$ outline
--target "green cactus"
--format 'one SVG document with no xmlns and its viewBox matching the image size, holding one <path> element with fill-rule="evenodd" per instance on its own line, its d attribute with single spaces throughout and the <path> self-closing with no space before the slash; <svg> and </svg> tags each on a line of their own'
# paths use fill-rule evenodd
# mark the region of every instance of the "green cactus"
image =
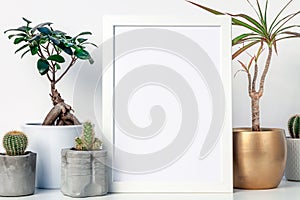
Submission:
<svg viewBox="0 0 300 200">
<path fill-rule="evenodd" d="M 99 139 L 95 137 L 94 125 L 90 122 L 88 121 L 83 124 L 83 128 L 82 133 L 80 136 L 80 137 L 75 138 L 75 142 L 76 144 L 75 149 L 78 150 L 86 150 L 84 151 L 92 150 L 96 150 L 101 148 L 102 143 Z"/>
<path fill-rule="evenodd" d="M 289 133 L 292 138 L 300 138 L 300 115 L 295 115 L 291 117 L 288 121 L 288 127 Z"/>
<path fill-rule="evenodd" d="M 24 155 L 28 142 L 27 136 L 22 132 L 18 131 L 11 131 L 7 133 L 6 133 L 3 138 L 3 147 L 5 148 L 7 155 L 12 156 L 20 155 Z"/>
</svg>

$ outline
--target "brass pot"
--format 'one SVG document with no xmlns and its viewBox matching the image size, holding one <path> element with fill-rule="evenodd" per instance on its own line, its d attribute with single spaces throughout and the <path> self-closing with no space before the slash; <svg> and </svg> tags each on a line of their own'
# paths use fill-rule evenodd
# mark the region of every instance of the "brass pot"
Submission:
<svg viewBox="0 0 300 200">
<path fill-rule="evenodd" d="M 284 130 L 280 129 L 268 128 L 262 129 L 262 131 L 253 131 L 249 128 L 235 128 L 233 131 L 233 161 L 234 183 L 234 188 L 249 189 L 267 189 L 276 188 L 279 184 L 283 176 L 286 163 L 287 153 L 286 139 Z"/>
</svg>

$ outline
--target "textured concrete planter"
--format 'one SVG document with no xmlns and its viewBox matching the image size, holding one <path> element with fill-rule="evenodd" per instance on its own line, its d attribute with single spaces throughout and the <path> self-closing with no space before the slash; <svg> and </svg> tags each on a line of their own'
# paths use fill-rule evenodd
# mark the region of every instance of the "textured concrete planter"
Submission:
<svg viewBox="0 0 300 200">
<path fill-rule="evenodd" d="M 65 195 L 73 197 L 85 197 L 102 195 L 106 194 L 108 190 L 108 186 L 106 174 L 105 169 L 105 163 L 107 152 L 103 150 L 93 151 L 79 151 L 68 149 L 62 149 L 61 154 L 61 192 Z"/>
<path fill-rule="evenodd" d="M 36 153 L 27 152 L 27 154 L 19 156 L 11 156 L 0 154 L 0 183 L 1 181 L 0 190 L 0 196 L 21 196 L 30 195 L 34 194 L 35 188 L 36 157 Z"/>
<path fill-rule="evenodd" d="M 36 186 L 39 188 L 52 189 L 56 189 L 60 188 L 60 180 L 61 176 L 60 171 L 60 159 L 61 149 L 69 147 L 74 144 L 74 138 L 80 135 L 82 130 L 82 125 L 68 126 L 43 126 L 39 124 L 27 124 L 22 127 L 23 132 L 31 139 L 28 145 L 28 149 L 30 149 L 35 152 L 39 155 L 37 161 L 37 182 Z"/>
<path fill-rule="evenodd" d="M 288 138 L 287 139 L 287 160 L 285 172 L 285 176 L 287 180 L 296 181 L 300 181 L 300 139 Z"/>
</svg>

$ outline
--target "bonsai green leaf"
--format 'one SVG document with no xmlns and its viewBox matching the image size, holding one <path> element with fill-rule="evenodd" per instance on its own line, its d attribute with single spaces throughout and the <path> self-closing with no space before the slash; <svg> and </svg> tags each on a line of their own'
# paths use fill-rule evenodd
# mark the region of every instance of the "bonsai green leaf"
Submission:
<svg viewBox="0 0 300 200">
<path fill-rule="evenodd" d="M 70 39 L 71 42 L 76 42 L 74 41 L 78 38 L 77 37 L 84 35 L 90 35 L 93 33 L 86 31 L 88 32 L 82 32 L 76 36 L 71 38 Z"/>
<path fill-rule="evenodd" d="M 63 44 L 67 47 L 72 47 L 76 44 L 68 42 Z"/>
<path fill-rule="evenodd" d="M 23 17 L 21 18 L 28 24 L 32 23 L 32 22 Z"/>
<path fill-rule="evenodd" d="M 83 45 L 88 44 L 94 46 L 95 47 L 99 47 L 95 44 L 90 42 L 85 42 L 81 44 Z"/>
<path fill-rule="evenodd" d="M 48 38 L 54 43 L 52 44 L 59 45 L 60 43 L 61 42 L 57 39 L 49 35 L 48 34 Z"/>
<path fill-rule="evenodd" d="M 29 44 L 26 44 L 22 46 L 15 51 L 15 53 L 16 53 L 29 46 Z"/>
<path fill-rule="evenodd" d="M 30 50 L 29 48 L 28 50 L 24 52 L 21 56 L 22 59 Z"/>
<path fill-rule="evenodd" d="M 80 43 L 82 43 L 88 40 L 89 39 L 81 38 L 77 38 L 77 41 Z"/>
<path fill-rule="evenodd" d="M 27 41 L 30 42 L 35 41 L 39 41 L 41 37 L 41 35 L 36 35 L 29 40 Z"/>
<path fill-rule="evenodd" d="M 92 33 L 88 31 L 84 32 L 82 32 L 76 36 L 74 37 L 76 38 L 83 35 L 92 35 Z"/>
<path fill-rule="evenodd" d="M 39 24 L 32 28 L 31 32 L 32 34 L 38 29 L 36 28 L 47 26 L 49 26 L 53 23 L 49 22 L 47 22 Z"/>
<path fill-rule="evenodd" d="M 32 55 L 33 55 L 37 54 L 38 50 L 38 46 L 36 45 L 32 45 L 31 47 L 30 45 L 30 50 Z"/>
<path fill-rule="evenodd" d="M 5 31 L 4 30 L 4 34 L 5 34 L 10 31 L 16 31 L 25 32 L 26 34 L 26 30 L 27 31 L 29 27 L 23 26 L 21 27 L 20 27 L 16 29 L 9 29 Z"/>
<path fill-rule="evenodd" d="M 89 59 L 91 57 L 89 53 L 85 50 L 81 48 L 77 48 L 74 53 L 74 55 L 80 59 Z"/>
<path fill-rule="evenodd" d="M 52 55 L 47 58 L 47 60 L 56 61 L 54 62 L 63 63 L 65 62 L 65 60 L 61 55 L 55 54 L 56 55 Z"/>
<path fill-rule="evenodd" d="M 49 28 L 45 27 L 38 27 L 37 30 L 43 34 L 46 35 L 51 35 L 52 33 L 52 32 Z"/>
<path fill-rule="evenodd" d="M 92 64 L 94 63 L 94 59 L 93 61 L 92 57 L 89 58 L 89 63 Z"/>
<path fill-rule="evenodd" d="M 25 38 L 23 37 L 18 37 L 20 38 L 15 38 L 14 43 L 14 44 L 18 44 L 23 41 L 25 41 Z"/>
<path fill-rule="evenodd" d="M 9 40 L 10 39 L 16 36 L 26 37 L 27 35 L 24 33 L 20 33 L 18 34 L 13 34 L 8 36 Z"/>
<path fill-rule="evenodd" d="M 71 48 L 70 47 L 66 47 L 63 43 L 59 43 L 61 44 L 57 45 L 59 48 L 69 55 L 73 55 L 73 52 Z"/>
<path fill-rule="evenodd" d="M 256 44 L 260 42 L 261 41 L 256 41 L 252 42 L 244 46 L 238 50 L 232 55 L 232 59 L 234 59 L 243 52 L 251 47 Z"/>
<path fill-rule="evenodd" d="M 62 69 L 61 68 L 59 64 L 55 64 L 55 68 L 58 70 Z"/>
<path fill-rule="evenodd" d="M 47 73 L 49 70 L 49 64 L 47 60 L 43 59 L 39 59 L 37 63 L 37 67 L 40 74 L 43 75 L 47 74 Z"/>
<path fill-rule="evenodd" d="M 56 35 L 62 35 L 60 36 L 66 35 L 66 33 L 62 31 L 58 30 L 52 31 L 52 33 Z"/>
</svg>

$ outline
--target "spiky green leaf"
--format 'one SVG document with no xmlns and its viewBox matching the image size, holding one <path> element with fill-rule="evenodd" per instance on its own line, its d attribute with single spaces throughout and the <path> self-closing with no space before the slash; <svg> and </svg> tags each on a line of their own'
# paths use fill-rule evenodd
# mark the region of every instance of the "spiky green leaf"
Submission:
<svg viewBox="0 0 300 200">
<path fill-rule="evenodd" d="M 260 42 L 261 41 L 256 41 L 252 42 L 244 46 L 238 50 L 232 55 L 232 59 L 234 59 L 243 52 L 245 51 L 254 45 Z"/>
<path fill-rule="evenodd" d="M 246 34 L 242 34 L 236 37 L 232 40 L 232 46 L 233 46 L 240 43 L 240 41 L 246 38 L 247 37 L 255 35 L 256 34 L 250 33 L 244 33 Z"/>
</svg>

